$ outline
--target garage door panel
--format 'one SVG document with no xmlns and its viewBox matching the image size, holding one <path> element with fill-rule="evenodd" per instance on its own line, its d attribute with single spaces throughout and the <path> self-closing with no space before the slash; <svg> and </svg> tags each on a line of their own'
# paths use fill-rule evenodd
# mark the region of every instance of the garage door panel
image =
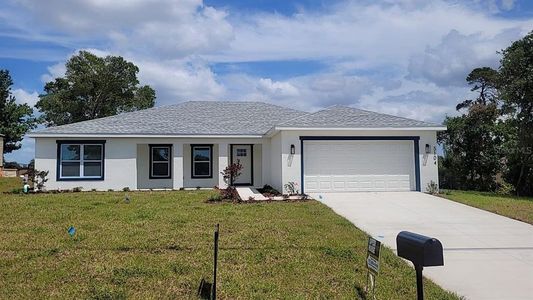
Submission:
<svg viewBox="0 0 533 300">
<path fill-rule="evenodd" d="M 403 191 L 414 190 L 415 183 L 413 141 L 304 141 L 304 187 L 306 192 L 363 191 Z"/>
</svg>

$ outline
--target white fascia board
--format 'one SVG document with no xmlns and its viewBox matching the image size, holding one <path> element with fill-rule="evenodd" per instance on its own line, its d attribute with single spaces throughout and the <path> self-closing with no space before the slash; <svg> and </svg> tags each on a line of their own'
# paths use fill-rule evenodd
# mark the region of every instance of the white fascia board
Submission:
<svg viewBox="0 0 533 300">
<path fill-rule="evenodd" d="M 341 131 L 410 131 L 414 130 L 419 131 L 442 131 L 447 130 L 447 126 L 437 126 L 433 127 L 390 127 L 368 128 L 341 128 L 333 127 L 329 128 L 325 127 L 318 127 L 314 128 L 306 127 L 277 127 L 273 128 L 272 132 L 276 131 L 287 130 L 315 131 L 327 130 L 336 131 L 334 130 Z"/>
<path fill-rule="evenodd" d="M 28 137 L 33 138 L 263 138 L 263 135 L 159 135 L 137 134 L 75 134 L 53 133 L 36 133 L 38 132 L 28 134 Z"/>
</svg>

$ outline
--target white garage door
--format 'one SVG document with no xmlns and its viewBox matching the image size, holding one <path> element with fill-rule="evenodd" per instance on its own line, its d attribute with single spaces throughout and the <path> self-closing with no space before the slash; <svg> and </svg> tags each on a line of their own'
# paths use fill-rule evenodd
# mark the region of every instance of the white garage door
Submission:
<svg viewBox="0 0 533 300">
<path fill-rule="evenodd" d="M 390 191 L 404 191 L 415 190 L 414 153 L 413 140 L 405 141 L 304 141 L 304 189 L 306 193 L 317 192 Z"/>
</svg>

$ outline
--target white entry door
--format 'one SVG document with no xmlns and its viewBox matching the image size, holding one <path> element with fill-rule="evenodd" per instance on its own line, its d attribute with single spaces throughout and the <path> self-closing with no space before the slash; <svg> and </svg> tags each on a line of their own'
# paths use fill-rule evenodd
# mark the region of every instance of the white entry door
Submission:
<svg viewBox="0 0 533 300">
<path fill-rule="evenodd" d="M 234 184 L 239 185 L 253 185 L 253 145 L 232 145 L 232 162 L 236 162 L 238 161 L 242 164 L 243 168 L 239 177 L 235 180 Z"/>
<path fill-rule="evenodd" d="M 315 192 L 346 192 L 369 191 L 404 191 L 415 190 L 415 175 L 414 148 L 413 141 L 385 140 L 387 141 L 304 141 L 304 189 L 306 193 Z"/>
</svg>

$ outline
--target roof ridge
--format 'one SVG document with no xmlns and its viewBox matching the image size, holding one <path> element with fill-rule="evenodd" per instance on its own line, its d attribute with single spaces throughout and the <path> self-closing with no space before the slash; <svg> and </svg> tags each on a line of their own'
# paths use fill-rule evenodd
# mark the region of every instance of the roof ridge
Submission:
<svg viewBox="0 0 533 300">
<path fill-rule="evenodd" d="M 346 106 L 352 109 L 354 109 L 370 113 L 375 114 L 384 115 L 386 116 L 398 118 L 411 121 L 423 122 L 425 123 L 437 125 L 442 125 L 436 123 L 425 121 L 409 118 L 399 116 L 386 113 L 377 112 L 364 109 L 357 108 Z"/>
<path fill-rule="evenodd" d="M 329 110 L 340 105 L 336 104 L 318 110 L 314 112 L 309 112 L 303 115 L 290 120 L 285 121 L 274 126 L 284 125 L 282 124 L 292 122 L 301 118 L 311 116 L 317 113 L 327 110 Z"/>
</svg>

